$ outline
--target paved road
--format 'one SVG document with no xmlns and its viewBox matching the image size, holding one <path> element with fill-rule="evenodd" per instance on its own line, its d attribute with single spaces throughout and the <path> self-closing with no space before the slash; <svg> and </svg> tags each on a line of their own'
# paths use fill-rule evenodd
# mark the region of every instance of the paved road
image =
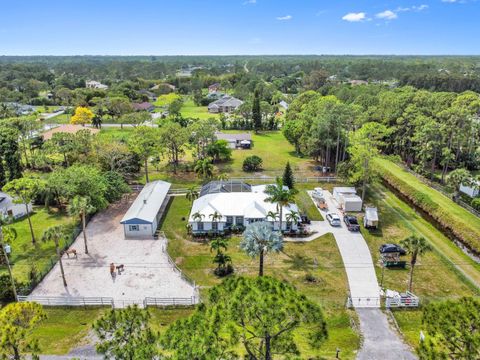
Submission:
<svg viewBox="0 0 480 360">
<path fill-rule="evenodd" d="M 403 343 L 396 332 L 391 329 L 386 316 L 380 309 L 357 308 L 356 310 L 360 320 L 360 329 L 363 336 L 363 344 L 357 356 L 357 360 L 382 360 L 386 359 L 405 360 L 412 360 L 417 358 L 411 351 L 408 346 Z"/>
<path fill-rule="evenodd" d="M 332 233 L 336 240 L 345 268 L 349 284 L 351 298 L 353 307 L 380 307 L 380 293 L 372 258 L 369 249 L 365 240 L 360 232 L 355 233 L 348 231 L 342 220 L 342 227 L 331 227 L 326 220 L 319 224 L 315 223 L 314 228 L 320 230 L 319 236 L 322 235 L 321 230 Z M 343 216 L 336 206 L 338 206 L 330 192 L 324 190 L 324 194 L 328 207 L 328 211 L 337 213 L 343 219 Z"/>
</svg>

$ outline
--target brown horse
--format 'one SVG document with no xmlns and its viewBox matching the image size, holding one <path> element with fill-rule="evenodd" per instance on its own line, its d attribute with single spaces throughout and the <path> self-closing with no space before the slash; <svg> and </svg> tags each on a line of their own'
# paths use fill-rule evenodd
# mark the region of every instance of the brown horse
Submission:
<svg viewBox="0 0 480 360">
<path fill-rule="evenodd" d="M 71 254 L 76 258 L 78 258 L 76 249 L 68 249 L 70 250 L 66 250 L 65 253 L 66 255 L 67 253 L 67 257 L 70 258 L 70 254 Z"/>
<path fill-rule="evenodd" d="M 110 265 L 110 273 L 112 277 L 114 277 L 115 271 L 115 265 L 116 264 L 112 263 Z"/>
</svg>

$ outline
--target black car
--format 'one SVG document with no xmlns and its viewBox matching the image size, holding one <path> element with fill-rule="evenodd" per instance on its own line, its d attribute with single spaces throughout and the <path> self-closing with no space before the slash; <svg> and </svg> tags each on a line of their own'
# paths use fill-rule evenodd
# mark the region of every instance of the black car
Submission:
<svg viewBox="0 0 480 360">
<path fill-rule="evenodd" d="M 360 229 L 360 227 L 356 217 L 351 215 L 345 215 L 344 218 L 343 218 L 348 230 L 351 231 L 359 231 Z"/>
<path fill-rule="evenodd" d="M 311 224 L 311 222 L 307 215 L 301 215 L 301 223 L 304 224 Z"/>
<path fill-rule="evenodd" d="M 399 253 L 401 256 L 406 255 L 406 251 L 403 248 L 396 244 L 382 244 L 379 249 L 380 253 L 384 254 L 389 253 Z"/>
</svg>

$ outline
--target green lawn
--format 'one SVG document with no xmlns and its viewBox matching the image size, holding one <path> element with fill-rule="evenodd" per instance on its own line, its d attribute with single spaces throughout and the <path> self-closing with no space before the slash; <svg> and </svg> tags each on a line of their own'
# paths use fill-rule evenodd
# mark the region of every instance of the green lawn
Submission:
<svg viewBox="0 0 480 360">
<path fill-rule="evenodd" d="M 124 127 L 123 129 L 119 127 L 103 127 L 99 133 L 98 133 L 97 137 L 108 141 L 127 142 L 129 137 L 133 130 L 133 128 L 131 127 Z"/>
<path fill-rule="evenodd" d="M 217 114 L 212 114 L 208 112 L 208 107 L 206 106 L 199 106 L 195 105 L 192 99 L 188 98 L 187 97 L 181 109 L 181 114 L 184 118 L 205 119 L 213 118 L 217 118 L 220 116 Z"/>
<path fill-rule="evenodd" d="M 315 221 L 322 221 L 323 218 L 317 207 L 314 203 L 311 198 L 308 194 L 306 190 L 302 189 L 298 189 L 299 191 L 295 198 L 295 201 L 301 212 L 306 214 L 310 220 Z"/>
<path fill-rule="evenodd" d="M 474 262 L 437 229 L 407 204 L 382 185 L 376 185 L 373 190 L 375 194 L 366 200 L 379 208 L 380 228 L 374 231 L 368 231 L 362 228 L 362 233 L 366 239 L 376 266 L 377 276 L 380 282 L 382 270 L 378 263 L 379 257 L 378 247 L 384 243 L 396 243 L 412 234 L 417 234 L 425 237 L 432 246 L 434 250 L 419 258 L 414 273 L 413 293 L 419 295 L 422 303 L 443 300 L 454 297 L 480 295 L 479 287 L 474 286 L 480 284 L 480 265 Z M 395 310 L 393 313 L 407 342 L 415 348 L 418 344 L 419 332 L 421 328 L 421 309 L 415 310 Z M 383 285 L 387 288 L 402 291 L 407 290 L 408 276 L 408 269 L 403 270 L 385 269 Z M 404 260 L 410 260 L 407 255 Z"/>
<path fill-rule="evenodd" d="M 56 261 L 54 243 L 45 243 L 41 241 L 42 234 L 48 227 L 63 224 L 71 224 L 73 220 L 65 214 L 57 212 L 50 212 L 46 209 L 42 207 L 37 207 L 31 217 L 33 227 L 36 239 L 36 245 L 32 245 L 29 226 L 26 218 L 14 222 L 11 226 L 17 231 L 17 239 L 11 244 L 12 250 L 11 261 L 15 278 L 20 281 L 26 281 L 28 278 L 28 271 L 34 263 L 38 271 L 42 272 L 51 267 L 51 261 Z M 6 272 L 6 269 L 2 268 L 0 272 Z"/>
<path fill-rule="evenodd" d="M 265 273 L 291 283 L 311 299 L 322 305 L 326 313 L 331 332 L 330 337 L 326 344 L 321 348 L 320 353 L 311 352 L 304 347 L 304 356 L 318 355 L 334 357 L 336 347 L 342 348 L 343 358 L 353 358 L 355 350 L 359 347 L 359 338 L 350 325 L 351 319 L 355 319 L 354 313 L 344 309 L 348 285 L 341 258 L 332 235 L 328 234 L 308 243 L 286 243 L 283 252 L 278 254 L 269 254 L 265 260 Z M 212 255 L 208 244 L 190 241 L 186 231 L 186 221 L 191 204 L 184 196 L 173 197 L 161 226 L 169 240 L 168 252 L 187 275 L 194 279 L 205 291 L 208 287 L 218 284 L 221 280 L 214 276 L 213 271 Z M 258 259 L 251 259 L 238 249 L 240 237 L 231 237 L 228 253 L 232 258 L 235 269 L 237 275 L 254 276 L 258 273 Z M 318 280 L 314 283 L 310 283 L 305 280 L 306 273 L 310 273 Z"/>
<path fill-rule="evenodd" d="M 104 314 L 109 308 L 83 308 L 45 307 L 44 309 L 48 318 L 41 322 L 32 332 L 31 338 L 38 339 L 42 354 L 62 355 L 66 354 L 74 348 L 88 344 L 91 339 L 87 336 L 91 331 L 93 322 Z M 178 319 L 189 315 L 194 310 L 190 309 L 174 308 L 169 309 L 149 308 L 151 316 L 150 324 L 153 330 L 161 332 L 171 323 Z"/>
</svg>

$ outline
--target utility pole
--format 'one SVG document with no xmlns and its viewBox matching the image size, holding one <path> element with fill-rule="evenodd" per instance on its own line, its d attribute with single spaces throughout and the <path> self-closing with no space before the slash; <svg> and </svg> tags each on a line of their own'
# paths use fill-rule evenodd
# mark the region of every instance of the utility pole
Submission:
<svg viewBox="0 0 480 360">
<path fill-rule="evenodd" d="M 18 297 L 16 289 L 15 282 L 13 277 L 9 259 L 8 255 L 5 250 L 5 247 L 3 239 L 3 234 L 2 227 L 0 224 L 0 246 L 5 258 L 5 260 L 9 275 L 11 282 L 12 289 L 14 296 L 15 301 L 18 301 Z"/>
</svg>

